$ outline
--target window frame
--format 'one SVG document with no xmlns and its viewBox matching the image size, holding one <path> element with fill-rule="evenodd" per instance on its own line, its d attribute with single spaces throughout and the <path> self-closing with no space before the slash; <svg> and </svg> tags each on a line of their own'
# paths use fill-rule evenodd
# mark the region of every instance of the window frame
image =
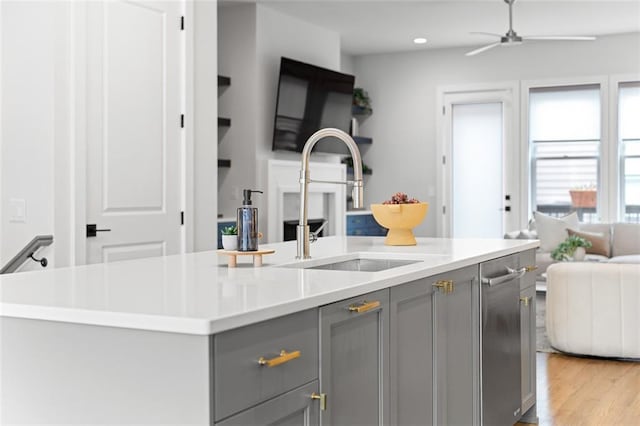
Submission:
<svg viewBox="0 0 640 426">
<path fill-rule="evenodd" d="M 610 110 L 609 119 L 610 139 L 609 154 L 611 161 L 615 163 L 615 167 L 611 167 L 609 179 L 611 183 L 608 202 L 609 204 L 610 216 L 613 220 L 622 222 L 625 218 L 625 210 L 624 201 L 622 197 L 622 186 L 624 179 L 622 163 L 624 159 L 621 154 L 622 146 L 619 131 L 619 99 L 620 85 L 624 83 L 640 82 L 640 73 L 632 73 L 630 74 L 617 74 L 609 76 L 609 98 Z"/>
<path fill-rule="evenodd" d="M 599 76 L 589 76 L 562 78 L 530 80 L 521 80 L 521 142 L 522 146 L 520 163 L 521 177 L 521 194 L 528 194 L 521 198 L 521 220 L 526 224 L 535 208 L 534 191 L 532 187 L 532 148 L 529 137 L 530 97 L 531 89 L 549 88 L 547 89 L 592 85 L 599 86 L 600 108 L 600 140 L 598 188 L 597 211 L 599 222 L 609 222 L 617 216 L 612 215 L 611 198 L 613 192 L 611 182 L 611 173 L 615 173 L 616 167 L 611 167 L 611 158 L 617 159 L 617 156 L 611 157 L 611 147 L 609 103 L 611 95 L 609 88 L 610 78 L 601 75 Z"/>
</svg>

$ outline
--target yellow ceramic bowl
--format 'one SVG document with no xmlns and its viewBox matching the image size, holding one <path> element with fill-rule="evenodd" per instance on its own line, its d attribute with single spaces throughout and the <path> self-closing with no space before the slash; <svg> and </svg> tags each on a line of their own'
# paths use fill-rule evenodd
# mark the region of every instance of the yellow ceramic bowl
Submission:
<svg viewBox="0 0 640 426">
<path fill-rule="evenodd" d="M 428 203 L 424 203 L 404 204 L 371 204 L 371 210 L 376 221 L 382 226 L 389 229 L 385 242 L 386 245 L 416 245 L 416 240 L 411 230 L 421 223 L 425 216 L 428 210 Z"/>
</svg>

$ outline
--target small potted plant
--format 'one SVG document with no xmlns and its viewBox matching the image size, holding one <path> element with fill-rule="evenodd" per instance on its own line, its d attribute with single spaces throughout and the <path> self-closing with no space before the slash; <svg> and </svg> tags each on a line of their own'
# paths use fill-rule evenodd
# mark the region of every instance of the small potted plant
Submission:
<svg viewBox="0 0 640 426">
<path fill-rule="evenodd" d="M 237 250 L 237 228 L 234 224 L 230 226 L 227 226 L 223 228 L 221 232 L 222 234 L 222 245 L 224 249 L 230 251 Z"/>
<path fill-rule="evenodd" d="M 580 261 L 584 259 L 586 252 L 586 248 L 592 247 L 592 243 L 589 241 L 577 235 L 572 235 L 559 244 L 557 248 L 552 251 L 551 256 L 555 261 L 572 261 L 570 260 Z"/>
</svg>

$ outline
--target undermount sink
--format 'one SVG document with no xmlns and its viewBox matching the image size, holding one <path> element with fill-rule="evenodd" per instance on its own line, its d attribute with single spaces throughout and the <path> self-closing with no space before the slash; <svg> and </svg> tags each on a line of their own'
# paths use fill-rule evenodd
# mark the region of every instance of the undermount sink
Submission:
<svg viewBox="0 0 640 426">
<path fill-rule="evenodd" d="M 283 265 L 281 266 L 292 268 L 323 270 L 346 271 L 377 272 L 421 262 L 423 260 L 407 259 L 389 259 L 361 257 L 346 259 L 343 257 L 339 259 L 334 258 L 330 259 L 322 259 L 306 261 L 293 264 Z"/>
</svg>

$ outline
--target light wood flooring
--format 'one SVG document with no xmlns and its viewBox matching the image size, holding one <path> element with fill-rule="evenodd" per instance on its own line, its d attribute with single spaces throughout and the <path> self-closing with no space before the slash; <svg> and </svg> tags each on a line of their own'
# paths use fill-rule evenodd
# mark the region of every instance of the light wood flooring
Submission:
<svg viewBox="0 0 640 426">
<path fill-rule="evenodd" d="M 574 357 L 557 354 L 537 353 L 537 412 L 540 425 L 566 426 L 564 425 L 597 426 L 622 425 L 636 426 L 640 425 L 640 362 Z M 517 423 L 523 426 L 527 424 Z"/>
</svg>

